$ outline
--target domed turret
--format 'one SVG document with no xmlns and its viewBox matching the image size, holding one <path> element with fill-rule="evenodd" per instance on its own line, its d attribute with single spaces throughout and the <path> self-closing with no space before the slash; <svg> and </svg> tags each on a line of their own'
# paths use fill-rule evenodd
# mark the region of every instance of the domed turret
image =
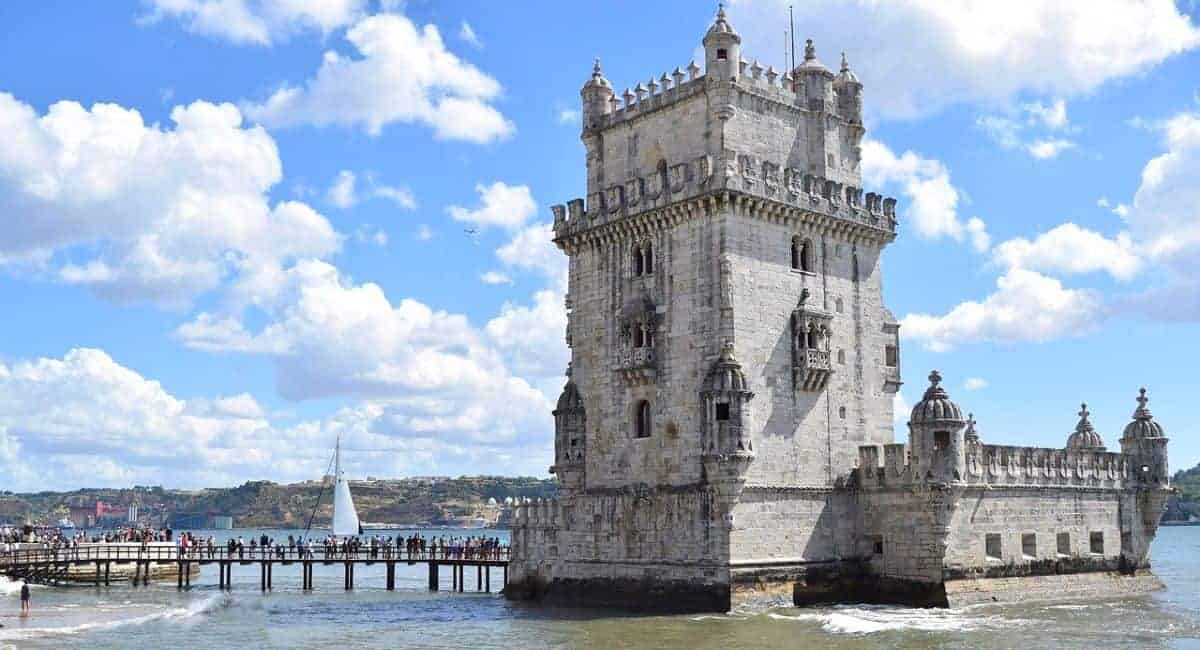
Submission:
<svg viewBox="0 0 1200 650">
<path fill-rule="evenodd" d="M 593 72 L 591 76 L 581 89 L 582 106 L 583 110 L 582 115 L 583 127 L 585 131 L 596 128 L 600 117 L 611 112 L 613 108 L 612 103 L 614 92 L 609 81 L 605 78 L 602 72 L 599 57 L 594 62 Z"/>
<path fill-rule="evenodd" d="M 960 407 L 951 400 L 942 385 L 940 372 L 934 370 L 928 375 L 931 383 L 922 400 L 915 405 L 911 413 L 909 425 L 911 461 L 917 477 L 942 482 L 961 481 L 965 471 L 965 451 L 966 441 L 964 431 L 965 421 Z"/>
<path fill-rule="evenodd" d="M 960 407 L 948 397 L 947 392 L 940 385 L 942 379 L 940 373 L 934 369 L 929 376 L 931 385 L 926 391 L 922 400 L 913 407 L 910 418 L 910 424 L 953 424 L 960 427 L 965 423 Z"/>
<path fill-rule="evenodd" d="M 843 52 L 842 54 L 840 71 L 834 84 L 843 85 L 856 84 L 861 86 L 861 83 L 856 75 L 851 70 L 845 53 Z"/>
<path fill-rule="evenodd" d="M 1090 414 L 1085 403 L 1081 405 L 1081 410 L 1078 414 L 1080 418 L 1073 433 L 1068 437 L 1067 450 L 1106 451 L 1102 438 L 1095 430 L 1089 419 Z"/>
<path fill-rule="evenodd" d="M 1146 395 L 1146 388 L 1141 388 L 1137 401 L 1139 405 L 1133 415 L 1133 421 L 1128 424 L 1124 430 L 1123 440 L 1136 440 L 1150 438 L 1161 438 L 1165 436 L 1162 426 L 1154 420 L 1148 406 L 1149 399 Z"/>
<path fill-rule="evenodd" d="M 1141 388 L 1137 400 L 1138 406 L 1133 415 L 1133 421 L 1126 426 L 1120 442 L 1123 454 L 1135 457 L 1136 476 L 1140 482 L 1158 487 L 1169 487 L 1169 471 L 1167 453 L 1167 440 L 1163 427 L 1155 421 L 1148 407 L 1149 399 L 1146 395 L 1146 388 Z"/>
<path fill-rule="evenodd" d="M 721 5 L 714 21 L 707 32 L 703 40 L 703 45 L 705 49 L 706 73 L 713 80 L 732 80 L 737 78 L 739 74 L 740 48 L 741 38 L 727 20 L 723 6 Z"/>
<path fill-rule="evenodd" d="M 573 380 L 570 366 L 567 367 L 567 381 L 559 398 L 553 414 L 555 421 L 555 464 L 550 468 L 550 472 L 558 475 L 564 494 L 568 496 L 582 485 L 586 452 L 586 412 L 583 399 L 577 386 Z"/>
</svg>

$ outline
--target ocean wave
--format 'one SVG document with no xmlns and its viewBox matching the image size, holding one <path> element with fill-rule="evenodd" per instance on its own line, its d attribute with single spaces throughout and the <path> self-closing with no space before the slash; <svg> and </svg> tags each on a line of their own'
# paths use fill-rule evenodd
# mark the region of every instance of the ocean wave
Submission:
<svg viewBox="0 0 1200 650">
<path fill-rule="evenodd" d="M 824 631 L 836 634 L 863 635 L 892 631 L 910 630 L 936 632 L 961 632 L 989 628 L 1000 628 L 1023 624 L 1024 621 L 994 616 L 981 616 L 954 609 L 921 609 L 881 606 L 844 606 L 831 609 L 793 614 L 789 613 L 771 612 L 767 614 L 770 619 L 818 623 Z"/>
<path fill-rule="evenodd" d="M 229 606 L 231 601 L 228 595 L 215 594 L 207 598 L 191 603 L 184 607 L 179 607 L 130 618 L 106 621 L 87 622 L 72 626 L 54 627 L 24 627 L 0 628 L 0 641 L 18 640 L 60 636 L 68 636 L 129 626 L 141 625 L 156 621 L 184 621 Z"/>
</svg>

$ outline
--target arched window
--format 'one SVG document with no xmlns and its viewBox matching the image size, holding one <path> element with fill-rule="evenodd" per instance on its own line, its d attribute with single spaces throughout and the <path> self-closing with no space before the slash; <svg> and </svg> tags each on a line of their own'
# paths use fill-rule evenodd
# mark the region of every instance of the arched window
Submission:
<svg viewBox="0 0 1200 650">
<path fill-rule="evenodd" d="M 839 349 L 837 354 L 839 364 L 845 364 L 846 362 L 845 352 L 844 349 Z"/>
<path fill-rule="evenodd" d="M 801 249 L 802 245 L 800 239 L 797 237 L 793 237 L 791 243 L 791 268 L 795 270 L 801 270 Z"/>
<path fill-rule="evenodd" d="M 844 305 L 843 306 L 843 301 L 841 298 L 837 298 L 836 303 L 836 310 L 838 313 L 842 313 Z"/>
<path fill-rule="evenodd" d="M 641 348 L 644 344 L 644 329 L 639 323 L 633 327 L 633 348 Z"/>
<path fill-rule="evenodd" d="M 644 245 L 643 254 L 644 259 L 643 266 L 645 274 L 652 274 L 654 271 L 654 260 L 652 244 L 648 242 Z"/>
<path fill-rule="evenodd" d="M 635 436 L 638 438 L 648 438 L 651 434 L 651 413 L 650 404 L 647 400 L 642 400 L 637 403 L 635 414 Z"/>
<path fill-rule="evenodd" d="M 846 407 L 843 406 L 839 408 L 839 415 L 840 419 L 846 419 L 847 412 Z"/>
<path fill-rule="evenodd" d="M 809 349 L 818 349 L 818 333 L 815 327 L 810 327 L 806 334 L 805 347 Z"/>
<path fill-rule="evenodd" d="M 640 246 L 635 246 L 633 249 L 633 257 L 634 275 L 639 276 L 643 274 L 643 268 L 644 270 L 642 251 Z"/>
<path fill-rule="evenodd" d="M 813 246 L 811 240 L 805 239 L 800 246 L 800 270 L 807 272 L 811 272 L 813 267 L 812 251 Z"/>
<path fill-rule="evenodd" d="M 643 340 L 644 347 L 650 348 L 654 347 L 654 333 L 653 329 L 648 326 L 644 329 Z"/>
</svg>

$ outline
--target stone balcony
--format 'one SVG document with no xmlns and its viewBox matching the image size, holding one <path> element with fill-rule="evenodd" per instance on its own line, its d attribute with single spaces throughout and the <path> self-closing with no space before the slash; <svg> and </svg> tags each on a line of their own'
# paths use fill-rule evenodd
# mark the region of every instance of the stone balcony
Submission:
<svg viewBox="0 0 1200 650">
<path fill-rule="evenodd" d="M 883 370 L 884 384 L 884 392 L 896 393 L 902 384 L 899 367 L 894 366 L 884 366 Z"/>
<path fill-rule="evenodd" d="M 820 391 L 825 387 L 833 370 L 829 351 L 818 349 L 802 349 L 797 356 L 796 363 L 793 368 L 797 383 L 803 391 Z"/>
<path fill-rule="evenodd" d="M 629 384 L 645 384 L 654 382 L 656 375 L 656 358 L 654 348 L 644 347 L 625 349 L 617 357 L 615 361 L 616 368 Z"/>
</svg>

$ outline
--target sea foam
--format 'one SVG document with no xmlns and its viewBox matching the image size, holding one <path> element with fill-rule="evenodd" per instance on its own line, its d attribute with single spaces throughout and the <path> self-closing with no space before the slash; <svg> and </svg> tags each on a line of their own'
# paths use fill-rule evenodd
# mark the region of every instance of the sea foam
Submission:
<svg viewBox="0 0 1200 650">
<path fill-rule="evenodd" d="M 229 595 L 216 594 L 182 607 L 172 608 L 139 616 L 122 619 L 88 622 L 71 626 L 55 627 L 12 627 L 0 628 L 0 641 L 16 640 L 75 635 L 86 632 L 92 632 L 145 624 L 156 621 L 183 621 L 229 606 L 230 600 Z"/>
<path fill-rule="evenodd" d="M 770 619 L 818 623 L 824 631 L 835 634 L 864 635 L 891 631 L 910 630 L 940 632 L 960 632 L 980 629 L 1007 627 L 1024 623 L 1024 621 L 994 616 L 985 616 L 954 609 L 921 609 L 879 606 L 847 606 L 830 609 L 798 613 L 771 612 L 767 614 Z"/>
</svg>

